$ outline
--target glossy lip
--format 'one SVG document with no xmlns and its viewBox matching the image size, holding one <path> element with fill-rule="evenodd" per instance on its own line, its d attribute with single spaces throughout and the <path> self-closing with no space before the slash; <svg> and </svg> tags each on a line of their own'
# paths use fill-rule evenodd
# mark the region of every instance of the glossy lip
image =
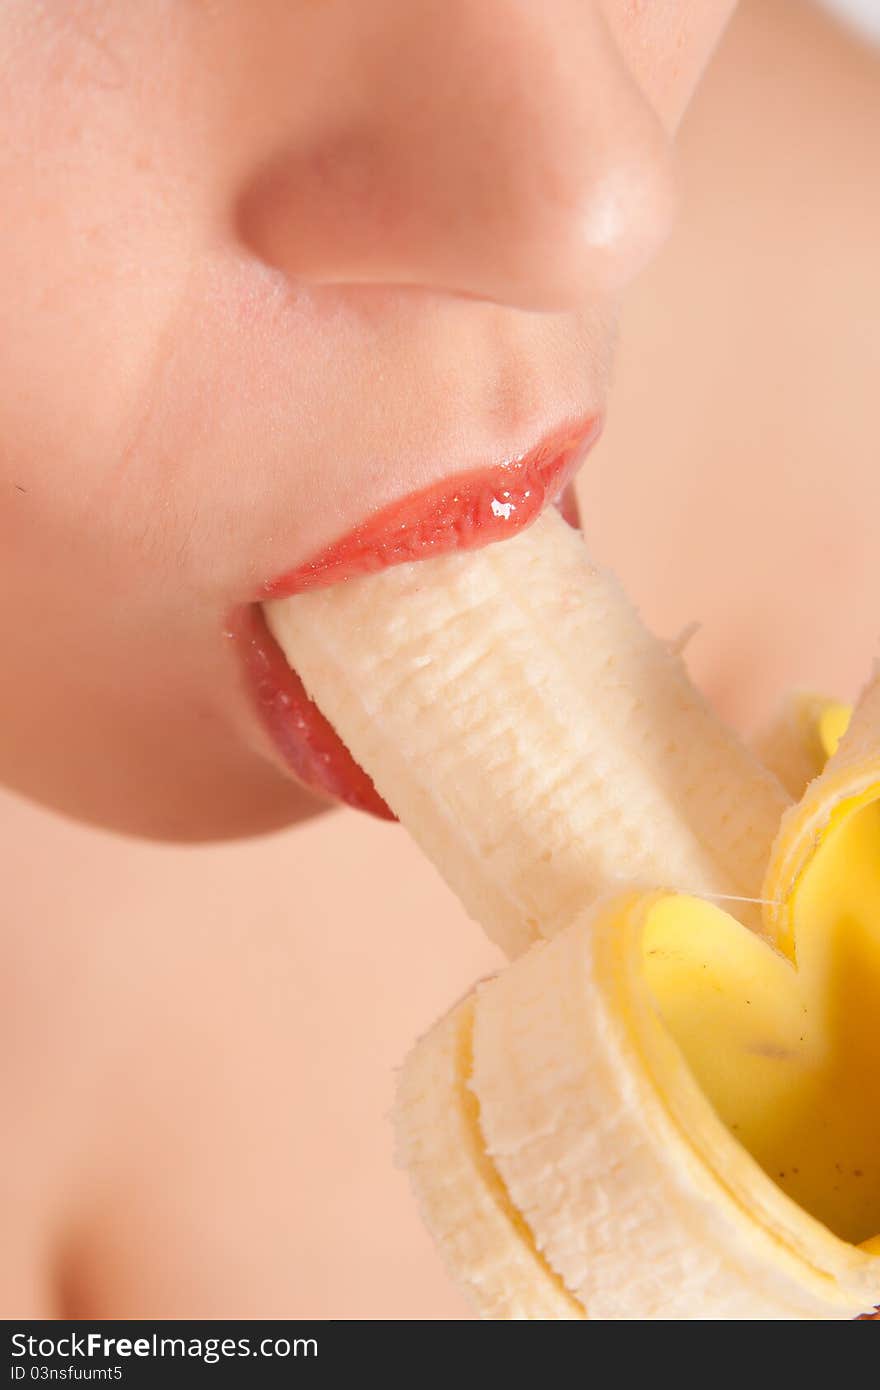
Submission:
<svg viewBox="0 0 880 1390">
<path fill-rule="evenodd" d="M 267 625 L 261 605 L 251 604 L 237 610 L 230 620 L 228 632 L 235 640 L 243 666 L 246 684 L 262 725 L 288 773 L 309 790 L 335 803 L 343 803 L 382 819 L 397 819 L 379 794 L 369 776 L 356 762 L 331 725 L 307 694 L 300 678 L 290 667 Z"/>
<path fill-rule="evenodd" d="M 555 430 L 530 451 L 497 465 L 465 471 L 383 507 L 358 526 L 301 565 L 262 585 L 252 604 L 238 608 L 230 617 L 228 633 L 236 639 L 248 688 L 263 727 L 286 769 L 309 790 L 385 819 L 395 818 L 365 771 L 360 768 L 316 705 L 309 699 L 296 672 L 291 669 L 267 627 L 260 604 L 390 567 L 462 549 L 478 548 L 509 537 L 524 529 L 554 500 L 568 520 L 573 521 L 571 491 L 567 487 L 601 432 L 602 418 L 595 415 Z"/>
<path fill-rule="evenodd" d="M 387 505 L 305 563 L 264 584 L 257 601 L 280 599 L 311 588 L 327 586 L 359 575 L 461 549 L 478 548 L 513 535 L 535 520 L 544 507 L 562 494 L 601 432 L 601 417 L 594 416 L 555 431 L 530 450 L 498 465 L 464 471 Z"/>
</svg>

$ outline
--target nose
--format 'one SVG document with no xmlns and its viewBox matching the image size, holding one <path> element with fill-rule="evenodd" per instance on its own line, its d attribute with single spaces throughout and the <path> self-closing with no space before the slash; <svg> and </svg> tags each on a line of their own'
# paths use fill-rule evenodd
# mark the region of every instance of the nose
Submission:
<svg viewBox="0 0 880 1390">
<path fill-rule="evenodd" d="M 241 190 L 237 220 L 243 239 L 263 258 L 304 282 L 413 285 L 538 310 L 561 310 L 619 291 L 649 259 L 669 230 L 674 201 L 668 138 L 655 112 L 631 76 L 597 5 L 585 0 L 426 0 L 390 0 L 370 6 L 351 4 L 346 39 L 319 55 L 323 81 L 287 95 L 282 107 L 284 135 Z"/>
</svg>

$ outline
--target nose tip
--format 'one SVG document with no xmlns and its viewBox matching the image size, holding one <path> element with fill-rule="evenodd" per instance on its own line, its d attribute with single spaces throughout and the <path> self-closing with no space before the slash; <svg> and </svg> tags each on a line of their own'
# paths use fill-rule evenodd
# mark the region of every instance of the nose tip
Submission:
<svg viewBox="0 0 880 1390">
<path fill-rule="evenodd" d="M 357 91 L 350 123 L 304 140 L 253 183 L 239 208 L 239 226 L 257 252 L 300 279 L 317 282 L 411 284 L 536 310 L 560 310 L 618 292 L 656 251 L 670 229 L 675 201 L 669 142 L 662 123 L 631 75 L 597 9 L 577 0 L 577 19 L 559 27 L 534 10 L 487 0 L 479 7 L 458 7 L 459 26 L 441 25 L 429 45 L 422 26 L 412 25 L 396 33 L 395 61 L 385 86 Z M 406 58 L 404 33 L 414 49 L 411 63 Z M 428 60 L 433 81 L 424 80 Z"/>
<path fill-rule="evenodd" d="M 677 208 L 677 189 L 669 142 L 658 125 L 636 142 L 620 150 L 584 192 L 576 225 L 572 230 L 574 243 L 571 254 L 581 267 L 581 277 L 587 292 L 617 293 L 644 268 L 665 242 L 672 228 Z"/>
<path fill-rule="evenodd" d="M 670 136 L 661 118 L 634 77 L 601 14 L 601 6 L 579 8 L 579 22 L 568 27 L 569 44 L 563 49 L 551 30 L 543 32 L 548 41 L 544 68 L 555 76 L 552 85 L 544 82 L 532 101 L 524 91 L 521 107 L 525 120 L 518 130 L 511 126 L 505 154 L 510 180 L 510 225 L 519 231 L 519 243 L 507 242 L 518 253 L 519 296 L 526 295 L 536 307 L 560 308 L 580 300 L 615 295 L 643 268 L 667 238 L 674 219 L 677 198 Z M 507 293 L 517 293 L 512 280 Z"/>
<path fill-rule="evenodd" d="M 562 309 L 597 298 L 615 296 L 644 268 L 668 237 L 676 213 L 677 191 L 669 139 L 653 112 L 646 107 L 606 117 L 611 131 L 592 129 L 554 142 L 552 158 L 537 162 L 543 173 L 540 187 L 526 188 L 518 167 L 506 217 L 507 236 L 500 234 L 485 265 L 494 283 L 492 296 L 537 309 Z"/>
</svg>

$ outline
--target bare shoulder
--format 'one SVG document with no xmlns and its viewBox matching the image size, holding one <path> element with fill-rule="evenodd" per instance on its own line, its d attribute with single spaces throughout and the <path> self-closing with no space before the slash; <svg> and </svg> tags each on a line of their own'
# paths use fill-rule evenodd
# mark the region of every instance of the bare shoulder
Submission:
<svg viewBox="0 0 880 1390">
<path fill-rule="evenodd" d="M 880 54 L 829 15 L 803 0 L 747 0 L 731 24 L 680 132 L 681 218 L 666 250 L 634 288 L 624 310 L 619 366 L 608 430 L 583 492 L 600 553 L 618 568 L 654 626 L 673 635 L 693 619 L 703 626 L 688 650 L 695 674 L 729 717 L 747 728 L 765 718 L 786 688 L 805 684 L 849 698 L 867 675 L 875 647 L 876 614 L 866 596 L 880 586 L 880 553 L 875 520 L 880 511 L 876 440 L 876 383 L 880 374 L 880 180 L 876 178 L 880 131 Z"/>
</svg>

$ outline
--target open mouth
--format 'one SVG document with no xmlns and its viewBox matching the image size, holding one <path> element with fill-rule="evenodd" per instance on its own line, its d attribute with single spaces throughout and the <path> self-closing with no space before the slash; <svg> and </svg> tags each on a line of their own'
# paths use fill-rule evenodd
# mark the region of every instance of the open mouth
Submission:
<svg viewBox="0 0 880 1390">
<path fill-rule="evenodd" d="M 474 549 L 514 536 L 536 519 L 547 506 L 556 503 L 568 521 L 577 525 L 577 511 L 571 482 L 601 431 L 601 418 L 595 415 L 555 431 L 527 453 L 501 463 L 460 473 L 386 506 L 305 563 L 266 583 L 258 600 L 235 611 L 228 626 L 240 650 L 247 685 L 263 727 L 288 771 L 313 792 L 385 819 L 395 819 L 391 810 L 307 693 L 298 675 L 291 669 L 266 624 L 260 602 L 342 582 L 392 566 L 459 550 Z"/>
</svg>

